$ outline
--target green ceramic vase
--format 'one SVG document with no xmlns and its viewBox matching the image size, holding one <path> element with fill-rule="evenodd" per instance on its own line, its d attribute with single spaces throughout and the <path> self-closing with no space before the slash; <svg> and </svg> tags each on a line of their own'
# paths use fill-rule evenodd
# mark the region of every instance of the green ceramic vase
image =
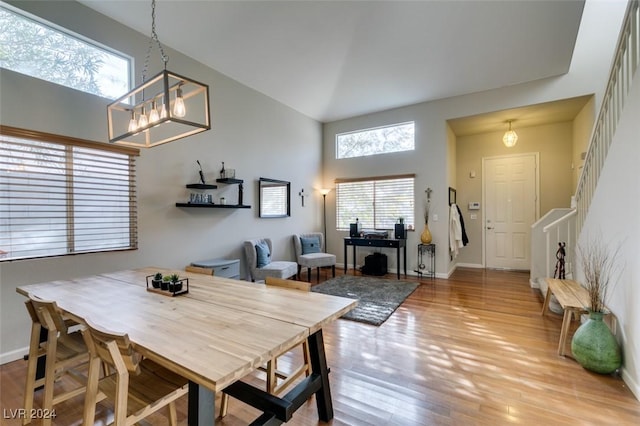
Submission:
<svg viewBox="0 0 640 426">
<path fill-rule="evenodd" d="M 585 369 L 602 374 L 609 374 L 615 372 L 621 365 L 621 352 L 618 343 L 609 328 L 603 321 L 603 312 L 590 312 L 588 320 L 577 329 L 572 339 L 571 346 L 572 352 L 575 358 Z"/>
</svg>

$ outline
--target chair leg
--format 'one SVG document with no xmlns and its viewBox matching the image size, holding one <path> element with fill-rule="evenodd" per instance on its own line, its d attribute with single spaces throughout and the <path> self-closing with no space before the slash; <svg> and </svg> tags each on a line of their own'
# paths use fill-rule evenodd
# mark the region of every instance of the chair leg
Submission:
<svg viewBox="0 0 640 426">
<path fill-rule="evenodd" d="M 56 371 L 55 364 L 56 364 L 57 344 L 57 339 L 56 332 L 54 333 L 50 331 L 48 336 L 45 368 L 44 395 L 42 405 L 43 409 L 48 412 L 52 412 L 53 405 L 54 383 Z M 52 418 L 49 416 L 43 418 L 42 426 L 49 426 L 52 422 Z"/>
<path fill-rule="evenodd" d="M 320 267 L 317 267 L 317 281 L 320 282 Z"/>
<path fill-rule="evenodd" d="M 40 334 L 41 326 L 37 324 L 32 324 L 32 328 L 29 351 L 27 369 L 27 376 L 26 380 L 24 401 L 25 417 L 23 421 L 23 425 L 31 424 L 31 419 L 30 414 L 33 407 L 35 384 L 35 380 L 38 358 Z"/>
<path fill-rule="evenodd" d="M 228 409 L 228 405 L 229 397 L 223 390 L 221 397 L 221 401 L 220 406 L 221 404 L 220 411 L 220 416 L 221 418 L 226 416 Z"/>
<path fill-rule="evenodd" d="M 301 265 L 298 265 L 296 279 L 299 280 L 301 276 Z"/>
<path fill-rule="evenodd" d="M 169 422 L 170 426 L 176 426 L 178 425 L 177 414 L 176 405 L 175 407 L 175 402 L 172 402 L 168 404 L 168 408 Z"/>
<path fill-rule="evenodd" d="M 336 264 L 332 265 L 332 276 L 335 277 L 335 265 Z"/>
<path fill-rule="evenodd" d="M 277 358 L 273 358 L 267 362 L 267 368 L 267 393 L 274 394 L 275 389 L 277 385 L 277 379 L 276 375 L 277 365 Z"/>
<path fill-rule="evenodd" d="M 307 276 L 308 282 L 311 282 L 311 269 L 309 266 L 307 269 Z"/>
<path fill-rule="evenodd" d="M 97 357 L 90 359 L 89 364 L 88 375 L 83 417 L 83 424 L 88 425 L 94 424 L 95 420 L 95 411 L 98 398 L 98 384 L 101 366 L 101 360 Z"/>
</svg>

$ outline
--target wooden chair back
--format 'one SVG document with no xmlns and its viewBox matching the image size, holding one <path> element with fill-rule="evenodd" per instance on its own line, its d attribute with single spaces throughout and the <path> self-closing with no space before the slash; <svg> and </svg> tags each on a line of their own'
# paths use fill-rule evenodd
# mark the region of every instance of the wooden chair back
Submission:
<svg viewBox="0 0 640 426">
<path fill-rule="evenodd" d="M 214 275 L 214 271 L 213 268 L 198 267 L 196 266 L 189 265 L 185 267 L 185 271 L 195 273 L 209 275 Z"/>
<path fill-rule="evenodd" d="M 311 288 L 311 284 L 307 282 L 298 281 L 278 278 L 272 277 L 268 277 L 265 279 L 265 283 L 267 286 L 271 286 L 304 291 L 309 292 Z"/>
<path fill-rule="evenodd" d="M 141 355 L 135 351 L 127 334 L 120 334 L 106 331 L 99 328 L 88 320 L 86 322 L 87 327 L 83 331 L 83 335 L 92 358 L 97 357 L 107 364 L 115 369 L 120 375 L 128 373 L 132 373 L 136 375 L 140 373 L 139 365 L 142 359 Z"/>
<path fill-rule="evenodd" d="M 32 295 L 29 295 L 29 300 L 24 302 L 33 322 L 40 324 L 51 332 L 57 331 L 62 335 L 68 335 L 68 329 L 62 314 L 55 301 L 50 301 L 39 299 Z"/>
</svg>

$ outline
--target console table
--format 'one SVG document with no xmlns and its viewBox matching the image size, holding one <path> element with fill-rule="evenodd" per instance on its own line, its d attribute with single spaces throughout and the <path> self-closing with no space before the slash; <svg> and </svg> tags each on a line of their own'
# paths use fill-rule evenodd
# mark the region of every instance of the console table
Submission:
<svg viewBox="0 0 640 426">
<path fill-rule="evenodd" d="M 402 248 L 403 256 L 403 260 L 404 274 L 406 278 L 406 239 L 387 239 L 365 238 L 360 238 L 344 237 L 344 272 L 347 273 L 348 259 L 347 250 L 348 246 L 353 246 L 353 258 L 354 270 L 356 267 L 356 247 L 361 246 L 361 247 L 392 248 L 396 249 L 397 278 L 400 279 L 400 253 Z"/>
</svg>

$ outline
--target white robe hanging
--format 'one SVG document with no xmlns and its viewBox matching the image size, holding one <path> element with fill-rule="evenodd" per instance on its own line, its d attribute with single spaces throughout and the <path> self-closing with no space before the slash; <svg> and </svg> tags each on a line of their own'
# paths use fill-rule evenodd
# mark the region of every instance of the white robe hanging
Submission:
<svg viewBox="0 0 640 426">
<path fill-rule="evenodd" d="M 449 227 L 449 233 L 450 251 L 453 258 L 457 257 L 459 251 L 458 249 L 464 246 L 462 239 L 462 231 L 460 218 L 458 210 L 456 204 L 451 204 L 450 208 Z"/>
</svg>

